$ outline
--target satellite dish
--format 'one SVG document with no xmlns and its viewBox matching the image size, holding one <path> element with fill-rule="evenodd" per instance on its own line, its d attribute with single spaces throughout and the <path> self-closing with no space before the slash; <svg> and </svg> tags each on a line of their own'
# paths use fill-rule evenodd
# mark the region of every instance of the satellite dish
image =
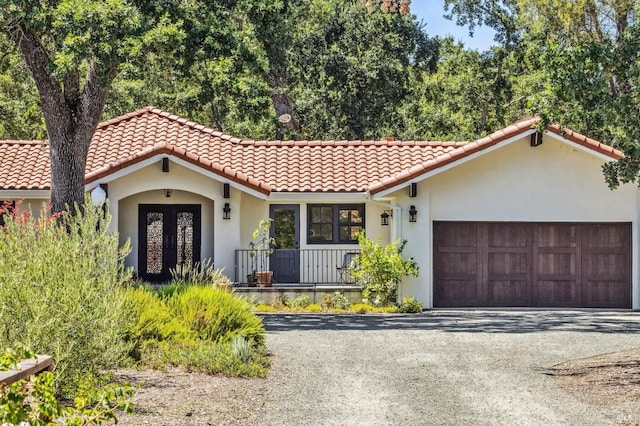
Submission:
<svg viewBox="0 0 640 426">
<path fill-rule="evenodd" d="M 292 118 L 290 114 L 283 114 L 278 117 L 278 121 L 283 124 L 286 123 L 290 122 Z"/>
</svg>

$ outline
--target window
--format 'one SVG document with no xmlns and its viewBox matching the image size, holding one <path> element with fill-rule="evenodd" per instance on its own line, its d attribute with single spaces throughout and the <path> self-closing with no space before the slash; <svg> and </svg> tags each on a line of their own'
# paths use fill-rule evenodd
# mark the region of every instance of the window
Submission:
<svg viewBox="0 0 640 426">
<path fill-rule="evenodd" d="M 364 204 L 350 205 L 341 205 L 323 204 L 321 205 L 308 205 L 308 243 L 326 244 L 347 243 L 357 243 L 357 234 L 364 229 Z"/>
</svg>

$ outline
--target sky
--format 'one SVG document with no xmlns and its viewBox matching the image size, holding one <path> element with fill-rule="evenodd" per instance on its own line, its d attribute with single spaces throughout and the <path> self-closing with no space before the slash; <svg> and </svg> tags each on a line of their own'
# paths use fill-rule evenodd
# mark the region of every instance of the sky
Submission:
<svg viewBox="0 0 640 426">
<path fill-rule="evenodd" d="M 432 37 L 437 35 L 442 37 L 451 36 L 457 41 L 462 41 L 467 48 L 483 51 L 487 50 L 493 43 L 494 31 L 486 27 L 477 28 L 475 29 L 473 38 L 469 37 L 468 27 L 460 27 L 456 25 L 455 20 L 448 20 L 443 17 L 444 13 L 444 0 L 412 0 L 411 5 L 411 12 L 416 15 L 418 21 L 423 21 L 426 25 L 425 30 L 428 35 Z"/>
</svg>

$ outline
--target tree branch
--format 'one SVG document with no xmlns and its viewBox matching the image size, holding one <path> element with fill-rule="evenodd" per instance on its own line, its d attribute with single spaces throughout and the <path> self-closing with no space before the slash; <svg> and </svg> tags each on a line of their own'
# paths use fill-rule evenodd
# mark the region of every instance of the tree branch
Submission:
<svg viewBox="0 0 640 426">
<path fill-rule="evenodd" d="M 115 66 L 107 69 L 99 76 L 95 64 L 91 64 L 87 72 L 84 88 L 79 95 L 77 112 L 78 116 L 77 126 L 78 134 L 80 138 L 88 132 L 92 135 L 101 117 L 108 93 L 106 89 L 115 78 L 117 74 L 117 70 Z"/>
<path fill-rule="evenodd" d="M 49 56 L 35 34 L 21 23 L 16 26 L 16 43 L 22 54 L 36 84 L 41 100 L 43 113 L 47 123 L 52 120 L 63 122 L 70 122 L 71 113 L 69 109 L 62 107 L 65 105 L 64 98 L 61 88 L 55 79 L 48 73 L 47 68 L 52 65 Z"/>
</svg>

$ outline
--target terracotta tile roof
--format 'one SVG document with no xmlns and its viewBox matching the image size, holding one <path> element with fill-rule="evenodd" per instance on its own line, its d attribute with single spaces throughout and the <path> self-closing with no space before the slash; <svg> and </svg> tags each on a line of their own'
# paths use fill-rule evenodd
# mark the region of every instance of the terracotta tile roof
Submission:
<svg viewBox="0 0 640 426">
<path fill-rule="evenodd" d="M 466 144 L 437 157 L 413 166 L 395 175 L 389 176 L 374 183 L 369 188 L 369 193 L 373 195 L 411 180 L 431 171 L 509 139 L 533 129 L 540 121 L 540 117 L 529 117 L 521 120 L 507 127 L 478 140 Z M 617 160 L 623 158 L 624 154 L 620 151 L 575 132 L 557 125 L 548 125 L 547 131 L 557 134 L 568 140 L 588 148 Z"/>
<path fill-rule="evenodd" d="M 375 193 L 410 180 L 429 170 L 439 167 L 530 129 L 537 119 L 524 120 L 475 142 L 437 142 L 384 140 L 378 141 L 259 141 L 238 139 L 152 107 L 148 107 L 101 123 L 98 127 L 88 153 L 85 182 L 90 183 L 101 179 L 117 171 L 157 155 L 172 155 L 197 166 L 265 194 L 276 192 L 370 192 Z M 0 189 L 49 189 L 49 155 L 46 142 L 20 141 L 0 141 Z M 622 154 L 602 144 L 567 130 L 563 136 L 575 142 L 615 158 Z M 549 131 L 560 134 L 560 129 L 550 126 Z"/>
<path fill-rule="evenodd" d="M 45 190 L 50 189 L 50 170 L 49 151 L 46 141 L 0 140 L 0 189 L 17 190 Z"/>
</svg>

